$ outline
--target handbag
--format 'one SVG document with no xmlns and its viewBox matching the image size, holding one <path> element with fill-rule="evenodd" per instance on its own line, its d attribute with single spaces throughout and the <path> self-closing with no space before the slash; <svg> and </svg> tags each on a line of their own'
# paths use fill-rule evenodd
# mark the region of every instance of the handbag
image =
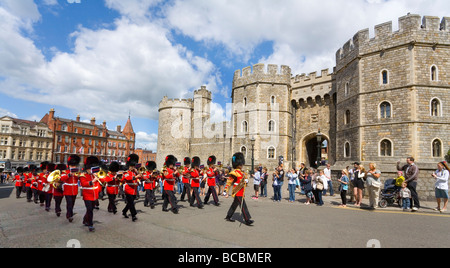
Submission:
<svg viewBox="0 0 450 268">
<path fill-rule="evenodd" d="M 322 191 L 324 188 L 324 187 L 323 183 L 321 179 L 318 179 L 318 181 L 316 181 L 316 190 Z"/>
</svg>

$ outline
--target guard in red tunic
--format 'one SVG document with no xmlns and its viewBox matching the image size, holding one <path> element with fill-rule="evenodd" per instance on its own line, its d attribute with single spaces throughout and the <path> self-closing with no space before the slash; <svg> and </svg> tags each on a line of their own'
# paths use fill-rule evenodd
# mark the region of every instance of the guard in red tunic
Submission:
<svg viewBox="0 0 450 268">
<path fill-rule="evenodd" d="M 61 214 L 61 204 L 64 197 L 63 184 L 60 178 L 60 181 L 51 186 L 53 189 L 53 195 L 55 202 L 55 212 L 58 218 Z M 66 174 L 67 167 L 66 164 L 59 164 L 56 166 L 56 170 L 58 170 L 61 172 L 61 176 L 62 178 L 62 174 Z"/>
<path fill-rule="evenodd" d="M 215 166 L 216 162 L 216 157 L 213 155 L 208 158 L 207 163 L 209 167 L 206 172 L 208 189 L 207 193 L 205 197 L 204 202 L 206 204 L 208 204 L 209 199 L 211 194 L 212 194 L 215 206 L 220 206 L 218 196 L 216 190 L 216 170 Z"/>
<path fill-rule="evenodd" d="M 54 189 L 50 184 L 47 179 L 50 174 L 54 171 L 56 170 L 56 165 L 53 163 L 48 163 L 46 167 L 47 172 L 43 173 L 41 173 L 42 178 L 41 179 L 42 186 L 41 188 L 41 192 L 44 196 L 45 204 L 45 209 L 48 213 L 50 211 L 51 201 L 52 203 Z"/>
<path fill-rule="evenodd" d="M 184 186 L 180 200 L 183 201 L 184 201 L 185 196 L 187 193 L 187 197 L 189 201 L 191 198 L 191 194 L 190 175 L 190 170 L 191 160 L 189 157 L 185 157 L 187 158 L 184 158 L 184 169 L 182 173 L 182 182 Z"/>
<path fill-rule="evenodd" d="M 45 206 L 46 195 L 44 191 L 43 192 L 44 184 L 47 181 L 46 176 L 50 175 L 49 174 L 47 170 L 47 165 L 51 163 L 47 161 L 45 161 L 41 163 L 39 168 L 41 172 L 36 175 L 34 175 L 36 178 L 36 183 L 32 187 L 35 191 L 34 190 L 35 198 L 35 202 L 37 205 L 37 200 L 39 197 L 40 206 Z"/>
<path fill-rule="evenodd" d="M 20 195 L 22 191 L 23 185 L 23 167 L 18 167 L 17 169 L 17 173 L 14 177 L 13 182 L 15 181 L 16 194 L 16 198 L 20 198 Z"/>
<path fill-rule="evenodd" d="M 172 212 L 176 214 L 178 213 L 177 200 L 174 193 L 174 187 L 176 180 L 179 175 L 178 171 L 174 168 L 177 160 L 172 154 L 166 157 L 165 163 L 166 169 L 162 174 L 164 183 L 164 201 L 163 205 L 162 210 L 166 212 L 170 210 L 167 209 L 168 204 L 170 203 Z"/>
<path fill-rule="evenodd" d="M 29 167 L 27 166 L 28 167 L 24 167 L 23 172 L 24 170 L 23 177 L 23 178 L 25 186 L 25 190 L 26 194 L 27 202 L 32 202 L 33 193 L 31 188 L 32 184 L 32 175 L 31 175 Z"/>
<path fill-rule="evenodd" d="M 122 213 L 125 218 L 129 218 L 126 212 L 131 211 L 132 220 L 133 222 L 137 220 L 137 212 L 135 208 L 135 201 L 138 189 L 139 181 L 143 176 L 137 172 L 136 167 L 139 161 L 139 156 L 135 154 L 131 154 L 127 159 L 126 165 L 129 169 L 123 175 L 122 182 L 124 185 L 124 191 L 126 199 L 126 206 L 123 210 Z"/>
<path fill-rule="evenodd" d="M 108 212 L 115 214 L 117 213 L 117 208 L 115 203 L 116 201 L 117 194 L 119 193 L 119 189 L 120 181 L 122 177 L 122 175 L 119 176 L 118 172 L 120 169 L 120 164 L 117 162 L 112 162 L 109 167 L 109 171 L 107 177 L 103 180 L 106 184 L 106 190 L 108 197 L 109 202 L 108 207 Z"/>
<path fill-rule="evenodd" d="M 153 161 L 148 161 L 145 166 L 147 170 L 143 175 L 143 179 L 145 194 L 144 206 L 147 207 L 151 206 L 151 210 L 155 208 L 155 202 L 156 198 L 154 192 L 155 186 L 155 182 L 157 178 L 156 174 L 154 174 L 154 170 L 156 170 L 157 166 L 157 164 Z"/>
<path fill-rule="evenodd" d="M 81 161 L 80 157 L 76 155 L 71 155 L 68 159 L 67 164 L 69 168 L 66 172 L 62 173 L 61 177 L 61 181 L 63 184 L 63 192 L 66 202 L 66 208 L 67 210 L 66 217 L 71 223 L 73 220 L 73 210 L 78 192 L 78 184 L 80 172 L 79 171 L 79 164 Z"/>
<path fill-rule="evenodd" d="M 251 225 L 254 221 L 252 220 L 245 201 L 245 188 L 248 181 L 242 169 L 245 164 L 245 156 L 241 153 L 235 153 L 232 158 L 232 163 L 234 170 L 229 173 L 229 179 L 225 188 L 226 193 L 231 184 L 233 186 L 233 195 L 234 199 L 225 219 L 231 222 L 235 222 L 232 218 L 233 215 L 238 206 L 241 206 L 243 218 L 246 225 Z"/>
<path fill-rule="evenodd" d="M 100 188 L 100 179 L 94 174 L 100 170 L 99 166 L 100 162 L 97 157 L 91 156 L 86 158 L 84 164 L 85 168 L 85 172 L 80 177 L 80 182 L 82 189 L 83 198 L 85 205 L 86 209 L 86 213 L 83 219 L 83 224 L 88 227 L 90 232 L 95 231 L 93 220 L 93 211 L 95 206 L 98 201 L 98 197 Z"/>
<path fill-rule="evenodd" d="M 190 206 L 194 206 L 194 201 L 197 201 L 197 206 L 200 210 L 201 209 L 203 208 L 203 204 L 200 198 L 199 193 L 200 182 L 202 178 L 201 177 L 200 171 L 199 167 L 201 162 L 199 157 L 193 157 L 192 160 L 192 166 L 189 173 L 191 180 L 192 195 L 190 201 Z"/>
</svg>

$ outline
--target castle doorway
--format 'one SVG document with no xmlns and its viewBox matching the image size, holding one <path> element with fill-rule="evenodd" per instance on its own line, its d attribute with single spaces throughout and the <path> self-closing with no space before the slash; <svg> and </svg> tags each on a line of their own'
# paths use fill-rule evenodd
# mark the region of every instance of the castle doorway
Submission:
<svg viewBox="0 0 450 268">
<path fill-rule="evenodd" d="M 324 135 L 322 137 L 323 141 L 321 143 L 321 161 L 319 164 L 318 162 L 319 153 L 318 148 L 317 133 L 311 133 L 303 139 L 302 150 L 302 155 L 300 158 L 306 165 L 310 167 L 317 168 L 321 165 L 325 165 L 328 160 L 328 147 L 329 142 L 328 138 Z"/>
</svg>

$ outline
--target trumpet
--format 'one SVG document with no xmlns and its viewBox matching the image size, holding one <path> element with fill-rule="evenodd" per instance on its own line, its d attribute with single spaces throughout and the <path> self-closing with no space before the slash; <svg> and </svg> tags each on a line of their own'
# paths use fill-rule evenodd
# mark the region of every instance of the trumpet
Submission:
<svg viewBox="0 0 450 268">
<path fill-rule="evenodd" d="M 143 175 L 147 170 L 145 166 L 144 168 L 143 166 L 139 168 L 139 171 L 138 169 L 139 174 Z"/>
<path fill-rule="evenodd" d="M 102 180 L 106 178 L 107 176 L 107 172 L 102 169 L 100 169 L 100 171 L 94 175 L 99 179 L 98 181 L 100 184 L 100 185 L 104 187 L 106 185 L 106 181 L 105 183 L 102 183 L 100 180 Z"/>
<path fill-rule="evenodd" d="M 46 192 L 50 189 L 50 185 L 54 187 L 53 188 L 57 189 L 57 185 L 60 181 L 61 177 L 61 172 L 60 170 L 56 170 L 52 172 L 47 178 L 48 186 L 47 184 L 43 190 Z"/>
</svg>

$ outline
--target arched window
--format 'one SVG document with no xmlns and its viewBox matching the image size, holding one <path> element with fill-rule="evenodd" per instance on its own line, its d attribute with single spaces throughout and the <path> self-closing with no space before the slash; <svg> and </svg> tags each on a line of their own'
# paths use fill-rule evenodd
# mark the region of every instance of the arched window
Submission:
<svg viewBox="0 0 450 268">
<path fill-rule="evenodd" d="M 275 96 L 271 96 L 270 101 L 270 102 L 272 105 L 276 103 L 276 97 Z"/>
<path fill-rule="evenodd" d="M 243 133 L 247 133 L 248 131 L 248 125 L 247 121 L 243 121 L 242 124 L 242 131 Z"/>
<path fill-rule="evenodd" d="M 431 81 L 438 81 L 438 69 L 436 65 L 433 65 L 431 68 L 431 77 L 430 75 Z"/>
<path fill-rule="evenodd" d="M 346 110 L 344 118 L 344 124 L 346 125 L 350 124 L 350 110 Z"/>
<path fill-rule="evenodd" d="M 442 157 L 442 144 L 440 140 L 439 139 L 435 139 L 432 143 L 432 156 L 435 157 Z"/>
<path fill-rule="evenodd" d="M 389 82 L 389 72 L 386 70 L 382 70 L 381 75 L 381 84 L 383 85 L 387 85 Z"/>
<path fill-rule="evenodd" d="M 431 116 L 435 116 L 436 117 L 441 116 L 441 105 L 440 101 L 436 98 L 433 98 L 430 104 L 431 114 Z"/>
<path fill-rule="evenodd" d="M 268 149 L 268 159 L 275 159 L 275 148 L 272 146 L 271 145 Z"/>
<path fill-rule="evenodd" d="M 275 127 L 276 125 L 274 120 L 270 120 L 268 124 L 268 131 L 271 132 L 275 132 Z"/>
<path fill-rule="evenodd" d="M 344 96 L 348 96 L 349 94 L 349 82 L 347 82 L 346 84 L 345 82 L 344 95 Z"/>
<path fill-rule="evenodd" d="M 384 139 L 386 140 L 382 140 L 380 144 L 380 156 L 392 156 L 392 142 L 390 140 Z"/>
<path fill-rule="evenodd" d="M 247 148 L 244 146 L 242 146 L 240 150 L 241 154 L 242 152 L 245 158 L 247 157 Z"/>
<path fill-rule="evenodd" d="M 344 146 L 344 157 L 350 157 L 351 155 L 350 147 L 350 143 L 348 142 L 346 142 Z"/>
<path fill-rule="evenodd" d="M 247 97 L 244 97 L 243 102 L 245 108 L 247 105 Z"/>
<path fill-rule="evenodd" d="M 380 114 L 381 118 L 391 118 L 391 104 L 388 102 L 382 102 L 380 105 Z"/>
</svg>

